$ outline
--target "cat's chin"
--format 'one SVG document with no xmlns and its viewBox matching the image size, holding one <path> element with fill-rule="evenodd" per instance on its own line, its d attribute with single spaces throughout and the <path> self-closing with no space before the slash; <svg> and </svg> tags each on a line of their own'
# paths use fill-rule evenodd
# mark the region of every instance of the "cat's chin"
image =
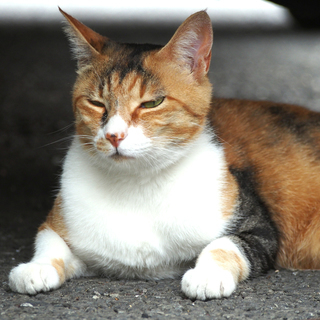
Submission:
<svg viewBox="0 0 320 320">
<path fill-rule="evenodd" d="M 130 160 L 136 159 L 135 158 L 131 156 L 127 156 L 119 153 L 116 153 L 110 156 L 110 158 L 116 162 L 121 162 L 125 161 Z"/>
</svg>

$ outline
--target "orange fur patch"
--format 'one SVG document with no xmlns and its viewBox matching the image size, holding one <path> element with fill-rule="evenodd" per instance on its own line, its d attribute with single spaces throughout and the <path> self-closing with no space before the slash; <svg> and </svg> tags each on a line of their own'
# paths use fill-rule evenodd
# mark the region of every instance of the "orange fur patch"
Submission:
<svg viewBox="0 0 320 320">
<path fill-rule="evenodd" d="M 222 268 L 231 272 L 236 282 L 243 280 L 247 277 L 249 273 L 249 269 L 247 264 L 245 260 L 236 253 L 234 251 L 228 250 L 219 249 L 211 250 L 211 254 L 216 263 Z"/>
<path fill-rule="evenodd" d="M 223 214 L 223 218 L 227 220 L 228 219 L 233 216 L 235 207 L 237 205 L 238 193 L 238 187 L 236 182 L 234 178 L 231 173 L 227 170 L 226 171 L 225 178 L 222 192 Z"/>
<path fill-rule="evenodd" d="M 46 221 L 38 228 L 38 232 L 48 228 L 52 229 L 54 231 L 67 243 L 68 239 L 68 233 L 67 229 L 65 225 L 64 219 L 61 213 L 61 207 L 62 201 L 61 196 L 62 195 L 58 194 L 53 207 L 49 214 L 48 215 Z"/>
<path fill-rule="evenodd" d="M 60 282 L 61 284 L 65 282 L 66 277 L 65 268 L 65 264 L 63 260 L 61 259 L 52 259 L 51 262 L 52 266 L 56 269 L 59 276 Z"/>
</svg>

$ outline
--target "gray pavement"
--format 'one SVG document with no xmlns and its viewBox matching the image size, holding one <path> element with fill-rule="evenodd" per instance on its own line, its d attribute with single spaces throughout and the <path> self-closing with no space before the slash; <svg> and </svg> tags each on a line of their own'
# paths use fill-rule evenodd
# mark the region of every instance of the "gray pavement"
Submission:
<svg viewBox="0 0 320 320">
<path fill-rule="evenodd" d="M 102 278 L 83 278 L 69 281 L 56 291 L 31 297 L 12 293 L 7 286 L 7 276 L 10 269 L 19 262 L 27 261 L 32 256 L 32 243 L 37 227 L 44 219 L 52 203 L 57 186 L 61 163 L 72 134 L 71 89 L 75 78 L 74 67 L 75 63 L 71 61 L 67 41 L 61 31 L 61 25 L 39 25 L 17 26 L 0 25 L 0 191 L 0 319 L 118 319 L 150 318 L 155 319 L 301 319 L 320 319 L 320 271 L 306 271 L 272 270 L 266 275 L 242 284 L 230 298 L 204 302 L 187 300 L 181 293 L 179 280 L 153 281 L 132 281 Z M 301 104 L 320 111 L 320 31 L 279 28 L 256 28 L 252 26 L 226 26 L 214 24 L 215 37 L 210 77 L 213 83 L 216 96 L 271 100 Z M 164 25 L 102 25 L 89 24 L 94 29 L 112 38 L 127 42 L 145 42 L 166 43 L 180 22 Z"/>
</svg>

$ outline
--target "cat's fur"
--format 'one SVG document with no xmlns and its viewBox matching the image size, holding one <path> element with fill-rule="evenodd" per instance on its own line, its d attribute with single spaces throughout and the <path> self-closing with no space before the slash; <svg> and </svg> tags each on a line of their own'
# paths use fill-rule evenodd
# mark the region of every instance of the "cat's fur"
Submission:
<svg viewBox="0 0 320 320">
<path fill-rule="evenodd" d="M 35 245 L 35 254 L 31 262 L 19 265 L 11 271 L 8 282 L 14 291 L 31 294 L 57 288 L 67 279 L 88 274 L 114 275 L 119 277 L 153 279 L 182 277 L 182 291 L 190 298 L 204 299 L 228 296 L 234 291 L 238 282 L 260 274 L 277 264 L 289 268 L 320 268 L 320 114 L 299 107 L 265 102 L 212 99 L 210 83 L 207 76 L 211 59 L 212 31 L 210 19 L 203 10 L 191 16 L 183 23 L 166 46 L 120 44 L 98 34 L 63 12 L 69 24 L 67 29 L 78 63 L 78 77 L 74 87 L 73 101 L 76 125 L 76 135 L 65 160 L 59 193 L 46 221 L 39 229 Z"/>
</svg>

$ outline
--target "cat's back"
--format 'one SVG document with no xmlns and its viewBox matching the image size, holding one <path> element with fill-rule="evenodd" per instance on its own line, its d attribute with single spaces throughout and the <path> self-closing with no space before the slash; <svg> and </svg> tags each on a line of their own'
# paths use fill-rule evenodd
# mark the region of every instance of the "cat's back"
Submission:
<svg viewBox="0 0 320 320">
<path fill-rule="evenodd" d="M 320 249 L 320 131 L 320 114 L 298 106 L 267 102 L 226 99 L 213 99 L 210 120 L 219 140 L 224 146 L 227 163 L 230 168 L 250 173 L 257 191 L 261 198 L 268 206 L 272 216 L 279 229 L 281 242 L 278 261 L 283 267 L 304 268 L 320 268 L 320 260 L 311 259 L 319 255 Z"/>
<path fill-rule="evenodd" d="M 279 147 L 285 137 L 290 138 L 293 143 L 309 144 L 313 148 L 315 143 L 320 143 L 320 113 L 295 105 L 284 104 L 267 101 L 257 101 L 233 99 L 220 99 L 216 98 L 212 100 L 211 109 L 210 120 L 217 133 L 226 137 L 229 135 L 235 140 L 246 137 L 249 140 L 256 140 L 256 137 L 264 138 L 266 144 L 268 139 L 270 143 L 276 143 Z M 283 139 L 274 139 L 275 135 Z"/>
<path fill-rule="evenodd" d="M 228 163 L 232 166 L 244 168 L 252 166 L 256 166 L 260 163 L 267 163 L 264 167 L 259 169 L 267 168 L 269 169 L 281 165 L 279 159 L 286 160 L 286 167 L 288 170 L 292 162 L 298 165 L 297 161 L 305 168 L 307 163 L 317 167 L 320 163 L 320 113 L 309 110 L 300 106 L 276 103 L 267 101 L 257 101 L 230 99 L 213 99 L 209 118 L 212 125 L 218 138 L 224 145 Z"/>
</svg>

